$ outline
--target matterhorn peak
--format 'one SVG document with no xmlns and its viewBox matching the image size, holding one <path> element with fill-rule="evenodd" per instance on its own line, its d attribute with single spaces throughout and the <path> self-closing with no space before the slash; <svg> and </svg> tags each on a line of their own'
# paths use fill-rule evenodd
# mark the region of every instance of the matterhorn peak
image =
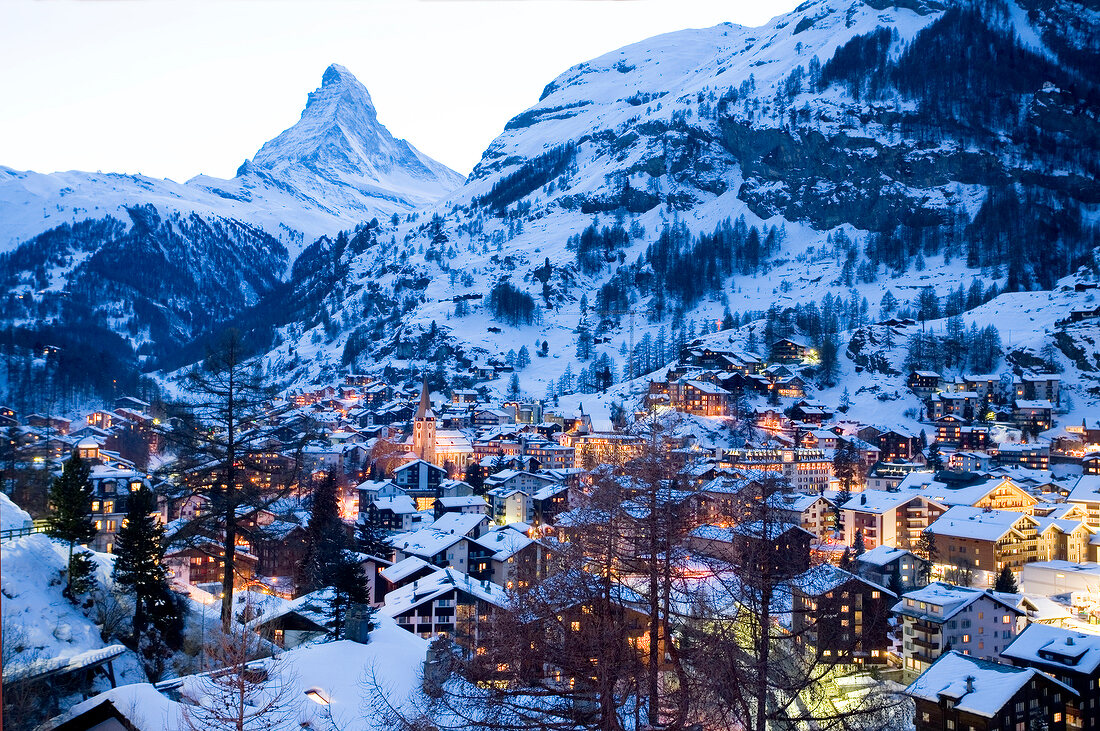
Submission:
<svg viewBox="0 0 1100 731">
<path fill-rule="evenodd" d="M 314 189 L 323 181 L 344 188 L 353 188 L 357 196 L 381 197 L 408 206 L 436 199 L 461 184 L 463 177 L 419 152 L 405 141 L 394 137 L 380 121 L 368 90 L 347 68 L 333 63 L 323 73 L 320 87 L 309 93 L 306 105 L 297 123 L 263 145 L 252 160 L 241 167 L 239 174 L 247 175 L 255 173 L 278 179 L 283 183 L 301 183 L 303 189 Z"/>
</svg>

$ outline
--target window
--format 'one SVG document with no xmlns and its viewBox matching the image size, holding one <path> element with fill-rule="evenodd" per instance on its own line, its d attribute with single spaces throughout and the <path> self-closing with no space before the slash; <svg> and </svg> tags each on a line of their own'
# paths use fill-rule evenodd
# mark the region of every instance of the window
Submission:
<svg viewBox="0 0 1100 731">
<path fill-rule="evenodd" d="M 966 643 L 970 642 L 970 635 L 965 633 L 962 637 L 962 642 Z"/>
</svg>

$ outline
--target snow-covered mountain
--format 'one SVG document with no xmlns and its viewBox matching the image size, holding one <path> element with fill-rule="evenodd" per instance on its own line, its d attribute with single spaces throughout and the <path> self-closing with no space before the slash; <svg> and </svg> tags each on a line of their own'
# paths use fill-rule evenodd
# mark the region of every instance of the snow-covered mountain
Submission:
<svg viewBox="0 0 1100 731">
<path fill-rule="evenodd" d="M 782 334 L 822 342 L 865 338 L 869 323 L 893 315 L 919 316 L 935 328 L 985 326 L 990 311 L 1003 315 L 1002 351 L 1016 364 L 1037 362 L 1043 342 L 1056 342 L 1061 354 L 1044 360 L 1081 373 L 1077 394 L 1089 405 L 1100 395 L 1100 371 L 1088 355 L 1091 324 L 1065 326 L 1070 309 L 1090 307 L 1089 293 L 1040 297 L 1052 311 L 1036 314 L 1034 298 L 1005 296 L 1004 292 L 1046 292 L 1100 276 L 1097 223 L 1100 218 L 1100 86 L 1092 71 L 1100 61 L 1100 13 L 1093 2 L 1008 0 L 812 0 L 756 29 L 729 24 L 662 35 L 573 66 L 547 85 L 538 104 L 514 116 L 461 187 L 395 222 L 383 215 L 373 222 L 338 200 L 370 194 L 376 180 L 411 192 L 434 168 L 402 143 L 378 132 L 369 96 L 339 68 L 330 68 L 298 125 L 266 145 L 232 182 L 198 179 L 185 186 L 237 206 L 257 205 L 258 193 L 285 195 L 291 221 L 328 214 L 316 198 L 359 225 L 298 243 L 262 221 L 235 233 L 239 252 L 288 246 L 289 274 L 279 282 L 275 264 L 244 275 L 260 257 L 248 253 L 236 277 L 215 287 L 238 298 L 203 322 L 235 325 L 247 331 L 270 374 L 287 382 L 335 378 L 341 370 L 434 373 L 433 380 L 460 382 L 470 362 L 501 358 L 526 346 L 533 363 L 520 373 L 520 388 L 533 396 L 593 390 L 596 380 L 644 374 L 678 355 L 679 345 L 722 327 L 726 341 L 760 351 Z M 151 351 L 162 345 L 141 317 L 120 310 L 110 320 Z M 145 360 L 145 368 L 173 368 L 202 351 L 194 346 L 184 356 Z M 60 263 L 35 270 L 37 289 L 52 288 Z M 898 371 L 909 357 L 901 346 L 883 357 Z M 175 343 L 198 334 L 183 317 Z M 943 364 L 948 371 L 979 367 L 974 359 Z M 179 224 L 162 214 L 163 238 Z"/>
<path fill-rule="evenodd" d="M 940 0 L 813 0 L 757 29 L 726 25 L 656 37 L 574 66 L 547 85 L 539 103 L 514 117 L 488 148 L 464 186 L 408 224 L 363 227 L 342 240 L 322 239 L 300 257 L 288 286 L 309 311 L 263 323 L 261 340 L 277 343 L 264 359 L 271 370 L 292 380 L 334 377 L 340 369 L 424 368 L 456 373 L 464 363 L 526 348 L 536 357 L 519 378 L 527 394 L 543 393 L 613 360 L 617 378 L 630 360 L 636 374 L 667 359 L 690 336 L 713 330 L 729 311 L 738 326 L 748 321 L 761 350 L 766 310 L 774 309 L 779 331 L 819 338 L 823 309 L 832 335 L 843 340 L 878 315 L 887 292 L 914 316 L 924 288 L 937 295 L 937 313 L 962 316 L 1005 290 L 1053 290 L 1064 276 L 1096 276 L 1100 111 L 1094 68 L 1099 58 L 1100 21 L 1094 3 Z M 1004 313 L 1013 342 L 1042 340 L 1021 313 Z"/>
<path fill-rule="evenodd" d="M 183 184 L 136 175 L 69 172 L 46 174 L 0 169 L 0 274 L 9 296 L 1 315 L 5 325 L 12 325 L 6 346 L 17 353 L 48 344 L 61 348 L 67 382 L 75 388 L 91 379 L 97 387 L 147 368 L 156 360 L 209 331 L 276 290 L 300 249 L 317 238 L 377 218 L 405 215 L 447 194 L 462 183 L 462 177 L 391 134 L 379 121 L 368 91 L 343 67 L 329 66 L 319 88 L 311 93 L 300 120 L 267 144 L 228 181 L 201 175 Z"/>
<path fill-rule="evenodd" d="M 321 86 L 310 94 L 300 120 L 265 145 L 228 180 L 199 175 L 183 184 L 136 175 L 92 173 L 73 171 L 48 174 L 18 171 L 0 165 L 0 251 L 9 251 L 30 238 L 57 225 L 95 217 L 125 215 L 125 209 L 135 205 L 153 205 L 163 215 L 179 213 L 235 219 L 253 225 L 281 241 L 294 254 L 318 237 L 370 220 L 408 212 L 439 199 L 462 184 L 463 176 L 421 153 L 405 140 L 397 139 L 381 124 L 367 89 L 343 66 L 332 65 L 324 73 Z"/>
</svg>

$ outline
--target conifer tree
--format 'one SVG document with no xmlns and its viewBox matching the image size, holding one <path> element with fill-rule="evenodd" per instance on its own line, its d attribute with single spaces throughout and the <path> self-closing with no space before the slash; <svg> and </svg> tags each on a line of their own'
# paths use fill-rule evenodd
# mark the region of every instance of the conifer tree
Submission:
<svg viewBox="0 0 1100 731">
<path fill-rule="evenodd" d="M 866 552 L 866 548 L 865 541 L 862 530 L 858 529 L 855 534 L 853 545 L 853 556 L 857 558 Z"/>
<path fill-rule="evenodd" d="M 994 587 L 994 591 L 998 592 L 1015 594 L 1019 592 L 1019 588 L 1015 577 L 1011 570 L 1008 566 L 1004 566 L 996 579 Z"/>
<path fill-rule="evenodd" d="M 931 575 L 931 569 L 937 558 L 938 550 L 935 540 L 935 535 L 926 530 L 922 532 L 913 551 L 917 556 L 923 559 L 919 570 L 922 583 L 927 583 Z"/>
<path fill-rule="evenodd" d="M 54 479 L 49 495 L 49 502 L 53 512 L 47 519 L 46 533 L 52 538 L 64 541 L 68 544 L 67 579 L 65 594 L 73 602 L 77 596 L 91 588 L 93 565 L 87 556 L 82 553 L 74 554 L 74 546 L 92 541 L 97 531 L 91 513 L 93 491 L 89 476 L 91 468 L 75 453 L 64 465 L 62 474 Z"/>
<path fill-rule="evenodd" d="M 155 517 L 156 499 L 152 491 L 143 486 L 129 495 L 127 515 L 118 533 L 115 545 L 116 560 L 113 572 L 115 582 L 132 594 L 134 601 L 134 613 L 132 623 L 134 644 L 143 655 L 148 675 L 159 675 L 168 646 L 178 644 L 180 618 L 178 605 L 170 589 L 167 571 L 163 564 L 164 550 L 164 528 Z"/>
<path fill-rule="evenodd" d="M 938 443 L 934 442 L 928 447 L 927 454 L 927 466 L 934 472 L 938 472 L 944 469 L 944 464 Z"/>
<path fill-rule="evenodd" d="M 301 573 L 300 579 L 304 590 L 310 592 L 329 585 L 334 565 L 338 562 L 340 554 L 347 546 L 346 534 L 343 522 L 340 517 L 336 475 L 330 471 L 314 490 L 312 496 L 310 518 L 306 536 L 306 552 L 300 569 Z"/>
<path fill-rule="evenodd" d="M 315 490 L 312 499 L 310 522 L 307 533 L 306 555 L 302 565 L 302 584 L 305 591 L 315 591 L 325 587 L 333 589 L 333 597 L 329 607 L 328 626 L 333 640 L 342 638 L 348 608 L 354 604 L 366 604 L 369 600 L 365 573 L 355 553 L 350 550 L 351 546 L 344 524 L 339 514 L 336 475 L 330 472 Z"/>
<path fill-rule="evenodd" d="M 357 538 L 359 549 L 366 554 L 377 557 L 386 557 L 391 551 L 390 547 L 386 540 L 386 532 L 378 523 L 368 518 L 364 518 L 357 526 Z"/>
</svg>

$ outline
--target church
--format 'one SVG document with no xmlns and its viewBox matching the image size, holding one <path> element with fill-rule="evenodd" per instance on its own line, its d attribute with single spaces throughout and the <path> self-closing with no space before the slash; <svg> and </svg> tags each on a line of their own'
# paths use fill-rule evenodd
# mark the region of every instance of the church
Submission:
<svg viewBox="0 0 1100 731">
<path fill-rule="evenodd" d="M 414 417 L 413 432 L 411 439 L 411 450 L 418 458 L 447 469 L 450 476 L 461 479 L 467 466 L 473 461 L 473 448 L 468 438 L 463 432 L 456 430 L 438 430 L 436 417 L 432 409 L 426 380 L 422 386 L 419 404 Z"/>
</svg>

